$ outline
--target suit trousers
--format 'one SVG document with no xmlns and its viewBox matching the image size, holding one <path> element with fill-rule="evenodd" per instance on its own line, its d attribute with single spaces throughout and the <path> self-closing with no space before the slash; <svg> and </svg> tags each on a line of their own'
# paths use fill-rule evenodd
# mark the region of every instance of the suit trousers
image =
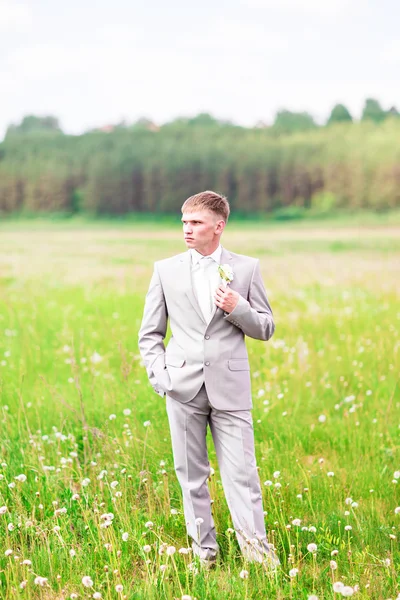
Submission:
<svg viewBox="0 0 400 600">
<path fill-rule="evenodd" d="M 207 481 L 210 471 L 206 442 L 207 426 L 209 424 L 216 451 L 223 487 L 237 537 L 242 553 L 246 559 L 259 562 L 271 552 L 267 541 L 262 503 L 262 495 L 255 457 L 253 424 L 251 412 L 247 410 L 226 411 L 216 409 L 210 404 L 204 383 L 195 398 L 189 402 L 182 403 L 167 395 L 166 404 L 171 434 L 175 471 L 182 490 L 184 513 L 188 535 L 192 540 L 192 546 L 194 553 L 204 560 L 213 560 L 218 552 L 214 522 L 211 511 L 211 503 Z"/>
</svg>

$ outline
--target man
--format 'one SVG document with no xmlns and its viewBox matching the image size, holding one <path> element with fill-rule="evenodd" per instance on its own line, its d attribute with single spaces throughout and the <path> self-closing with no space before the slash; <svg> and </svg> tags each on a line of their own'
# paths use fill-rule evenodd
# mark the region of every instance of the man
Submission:
<svg viewBox="0 0 400 600">
<path fill-rule="evenodd" d="M 255 461 L 250 372 L 244 335 L 267 342 L 274 333 L 273 317 L 261 277 L 258 260 L 229 252 L 219 244 L 231 209 L 226 198 L 212 191 L 206 191 L 187 198 L 182 207 L 183 231 L 188 252 L 155 263 L 154 272 L 146 298 L 143 319 L 139 335 L 139 347 L 151 384 L 160 396 L 165 396 L 172 442 L 175 469 L 182 491 L 187 531 L 193 541 L 192 548 L 204 566 L 215 562 L 218 550 L 207 480 L 210 473 L 206 443 L 207 424 L 211 429 L 225 494 L 241 551 L 248 560 L 262 562 L 274 567 L 280 562 L 267 542 L 264 521 L 260 483 Z M 168 317 L 172 336 L 166 349 L 164 343 Z"/>
</svg>

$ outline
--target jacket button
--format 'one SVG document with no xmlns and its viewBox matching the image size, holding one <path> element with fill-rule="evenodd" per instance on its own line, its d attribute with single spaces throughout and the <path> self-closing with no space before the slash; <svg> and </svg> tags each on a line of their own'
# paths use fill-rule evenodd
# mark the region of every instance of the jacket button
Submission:
<svg viewBox="0 0 400 600">
<path fill-rule="evenodd" d="M 206 366 L 209 366 L 210 364 L 209 360 L 208 362 L 207 360 L 205 363 Z"/>
<path fill-rule="evenodd" d="M 205 339 L 208 340 L 210 339 L 210 336 L 209 335 L 205 335 Z"/>
</svg>

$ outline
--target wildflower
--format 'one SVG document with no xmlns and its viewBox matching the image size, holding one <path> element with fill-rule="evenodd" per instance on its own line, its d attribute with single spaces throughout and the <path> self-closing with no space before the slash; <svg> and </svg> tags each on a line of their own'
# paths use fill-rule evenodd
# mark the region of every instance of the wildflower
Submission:
<svg viewBox="0 0 400 600">
<path fill-rule="evenodd" d="M 331 560 L 330 563 L 330 567 L 332 570 L 336 570 L 337 568 L 337 562 L 333 560 Z"/>
<path fill-rule="evenodd" d="M 183 595 L 182 594 L 181 600 L 192 600 L 192 597 L 189 595 L 185 595 L 187 594 Z"/>
<path fill-rule="evenodd" d="M 316 595 L 312 595 L 308 597 L 308 600 L 318 600 L 318 597 Z"/>
<path fill-rule="evenodd" d="M 242 579 L 248 579 L 249 574 L 247 570 L 242 570 L 239 575 Z"/>
<path fill-rule="evenodd" d="M 331 556 L 337 556 L 339 551 L 337 549 L 333 549 L 335 550 L 331 551 Z"/>
<path fill-rule="evenodd" d="M 112 481 L 114 482 L 111 482 L 110 486 L 113 490 L 114 489 L 119 485 L 119 482 L 117 481 Z"/>
<path fill-rule="evenodd" d="M 145 527 L 150 529 L 154 526 L 153 522 L 149 521 L 145 523 Z"/>
<path fill-rule="evenodd" d="M 48 580 L 45 577 L 37 576 L 34 581 L 34 582 L 36 585 L 45 586 Z"/>
<path fill-rule="evenodd" d="M 90 576 L 84 576 L 82 579 L 82 584 L 86 587 L 92 587 L 93 585 L 93 581 Z"/>
<path fill-rule="evenodd" d="M 195 522 L 196 526 L 199 526 L 204 523 L 204 522 L 203 518 L 199 517 L 195 519 Z"/>
<path fill-rule="evenodd" d="M 308 531 L 312 533 L 316 533 L 316 527 L 314 526 L 310 526 L 308 529 Z"/>
<path fill-rule="evenodd" d="M 11 555 L 13 552 L 13 550 L 11 549 L 7 549 L 4 554 L 5 554 L 6 557 Z"/>
<path fill-rule="evenodd" d="M 147 420 L 149 421 L 145 421 L 143 424 L 144 427 L 149 427 L 151 425 L 151 421 Z"/>
<path fill-rule="evenodd" d="M 165 572 L 167 568 L 167 565 L 163 564 L 161 565 L 160 566 L 160 570 L 161 572 Z"/>
<path fill-rule="evenodd" d="M 341 590 L 341 592 L 342 596 L 347 597 L 349 597 L 353 595 L 354 591 L 352 587 L 348 586 L 344 586 Z"/>
<path fill-rule="evenodd" d="M 177 549 L 173 546 L 169 546 L 166 551 L 166 554 L 169 556 L 173 556 L 175 554 L 176 550 Z"/>
<path fill-rule="evenodd" d="M 127 408 L 123 410 L 124 417 L 125 416 L 129 416 L 131 413 L 131 409 Z"/>
<path fill-rule="evenodd" d="M 143 546 L 143 550 L 145 553 L 149 553 L 151 550 L 151 546 L 149 545 L 145 545 Z"/>
<path fill-rule="evenodd" d="M 95 592 L 92 597 L 93 597 L 94 600 L 101 600 L 102 597 L 100 592 Z"/>
<path fill-rule="evenodd" d="M 171 515 L 177 515 L 178 513 L 177 509 L 171 509 L 170 512 Z"/>
<path fill-rule="evenodd" d="M 296 568 L 292 568 L 289 572 L 289 576 L 292 578 L 296 577 L 298 573 L 298 569 Z"/>
<path fill-rule="evenodd" d="M 356 508 L 360 505 L 356 502 L 352 502 L 351 506 L 352 508 Z"/>
<path fill-rule="evenodd" d="M 7 528 L 10 532 L 14 530 L 15 528 L 15 527 L 12 523 L 8 523 Z"/>
<path fill-rule="evenodd" d="M 345 504 L 347 505 L 351 505 L 353 501 L 351 497 L 349 497 L 345 499 Z"/>
<path fill-rule="evenodd" d="M 312 553 L 318 552 L 317 551 L 317 545 L 314 543 L 310 543 L 309 545 L 308 543 L 307 550 Z"/>
<path fill-rule="evenodd" d="M 63 508 L 56 509 L 54 512 L 54 516 L 60 516 L 58 515 L 63 514 L 67 513 L 67 508 L 65 507 L 61 507 Z"/>
<path fill-rule="evenodd" d="M 180 553 L 178 554 L 184 555 L 188 555 L 189 553 L 189 549 L 187 548 L 181 547 L 183 548 L 180 548 L 178 552 Z"/>
<path fill-rule="evenodd" d="M 122 540 L 126 542 L 127 541 L 129 537 L 129 533 L 125 532 L 122 535 Z"/>
<path fill-rule="evenodd" d="M 280 476 L 280 471 L 276 471 L 273 473 L 273 477 L 275 478 L 279 478 Z"/>
<path fill-rule="evenodd" d="M 268 487 L 273 485 L 273 482 L 269 480 L 268 480 L 264 482 L 264 485 Z"/>
<path fill-rule="evenodd" d="M 25 482 L 27 478 L 25 474 L 20 474 L 14 478 L 21 482 Z"/>
<path fill-rule="evenodd" d="M 28 582 L 27 580 L 23 580 L 20 584 L 20 586 L 18 586 L 22 589 L 25 589 Z"/>
<path fill-rule="evenodd" d="M 115 587 L 115 589 L 117 593 L 121 593 L 123 590 L 123 585 L 121 584 L 117 584 Z"/>
<path fill-rule="evenodd" d="M 297 519 L 293 519 L 292 524 L 292 525 L 296 526 L 300 526 L 301 524 L 301 520 L 296 518 Z"/>
<path fill-rule="evenodd" d="M 328 473 L 327 471 L 327 475 L 328 477 L 332 477 L 334 476 L 334 472 L 330 471 Z"/>
<path fill-rule="evenodd" d="M 400 512 L 400 507 L 396 507 L 394 511 L 396 513 L 394 514 L 399 514 Z"/>
<path fill-rule="evenodd" d="M 25 565 L 30 566 L 32 565 L 32 561 L 28 559 L 24 559 L 26 560 L 23 560 L 22 564 Z"/>
<path fill-rule="evenodd" d="M 70 549 L 69 553 L 71 557 L 77 556 L 76 555 L 76 551 L 74 549 Z"/>
<path fill-rule="evenodd" d="M 93 364 L 97 364 L 101 362 L 104 359 L 96 352 L 94 352 L 90 359 Z"/>
<path fill-rule="evenodd" d="M 115 414 L 110 414 L 109 417 L 110 422 L 111 420 L 115 420 L 117 418 Z"/>
<path fill-rule="evenodd" d="M 393 476 L 395 480 L 396 479 L 400 479 L 400 471 L 395 471 Z"/>
<path fill-rule="evenodd" d="M 324 423 L 325 422 L 327 417 L 325 416 L 327 415 L 322 414 L 318 417 L 318 421 L 321 423 Z"/>
<path fill-rule="evenodd" d="M 351 531 L 352 530 L 352 526 L 351 525 L 347 525 L 343 528 L 347 531 Z"/>
<path fill-rule="evenodd" d="M 83 487 L 87 487 L 90 483 L 90 479 L 88 478 L 84 478 L 81 483 L 81 484 Z"/>
<path fill-rule="evenodd" d="M 345 587 L 343 583 L 339 581 L 333 583 L 333 591 L 336 593 L 341 593 L 344 587 Z"/>
<path fill-rule="evenodd" d="M 79 596 L 75 593 L 71 593 L 70 598 L 72 600 L 76 600 L 78 597 Z"/>
<path fill-rule="evenodd" d="M 391 562 L 389 558 L 386 558 L 384 561 L 384 563 L 386 567 L 390 567 Z"/>
<path fill-rule="evenodd" d="M 0 507 L 0 515 L 5 514 L 7 511 L 7 506 L 4 506 Z"/>
<path fill-rule="evenodd" d="M 80 499 L 80 498 L 79 494 L 75 493 L 74 495 L 73 493 L 72 500 L 74 500 L 75 501 Z"/>
</svg>

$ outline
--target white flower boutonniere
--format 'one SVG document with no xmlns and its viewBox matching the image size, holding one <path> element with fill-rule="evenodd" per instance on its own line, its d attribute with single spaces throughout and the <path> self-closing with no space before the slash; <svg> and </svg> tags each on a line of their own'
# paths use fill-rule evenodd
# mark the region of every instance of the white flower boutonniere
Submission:
<svg viewBox="0 0 400 600">
<path fill-rule="evenodd" d="M 227 264 L 222 264 L 224 265 L 219 265 L 218 270 L 220 276 L 222 280 L 224 287 L 227 287 L 231 282 L 234 278 L 234 274 L 232 268 Z"/>
</svg>

